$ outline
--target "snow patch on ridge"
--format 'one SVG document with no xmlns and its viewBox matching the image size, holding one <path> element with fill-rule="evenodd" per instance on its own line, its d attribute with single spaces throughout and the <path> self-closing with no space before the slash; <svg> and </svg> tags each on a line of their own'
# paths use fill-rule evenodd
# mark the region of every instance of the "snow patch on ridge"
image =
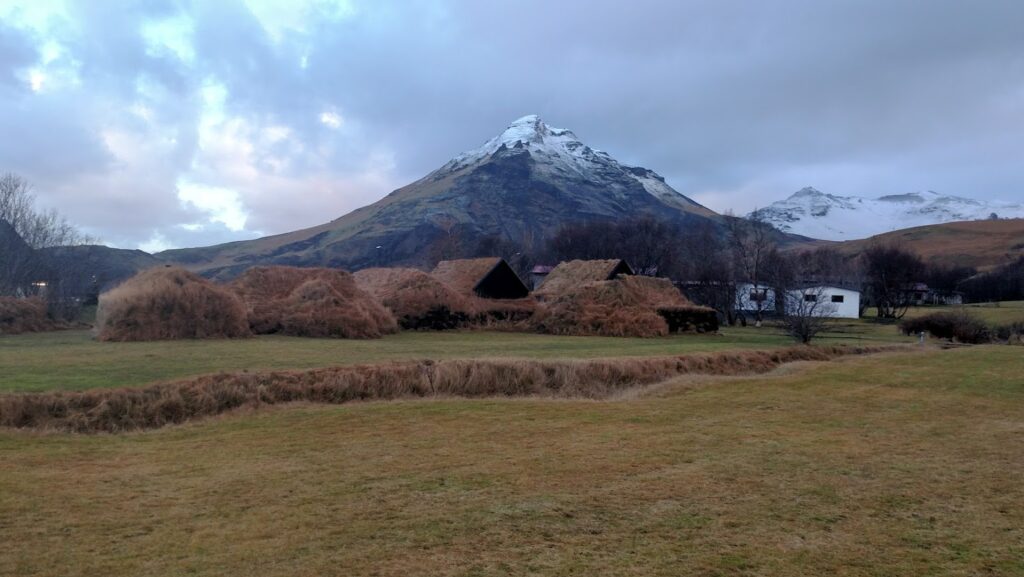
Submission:
<svg viewBox="0 0 1024 577">
<path fill-rule="evenodd" d="M 782 200 L 756 211 L 761 217 L 783 231 L 826 240 L 847 240 L 863 238 L 900 229 L 958 221 L 987 219 L 993 212 L 1002 218 L 1024 218 L 1024 205 L 1004 202 L 988 202 L 937 193 L 933 191 L 917 192 L 871 198 L 832 195 L 807 187 Z"/>
</svg>

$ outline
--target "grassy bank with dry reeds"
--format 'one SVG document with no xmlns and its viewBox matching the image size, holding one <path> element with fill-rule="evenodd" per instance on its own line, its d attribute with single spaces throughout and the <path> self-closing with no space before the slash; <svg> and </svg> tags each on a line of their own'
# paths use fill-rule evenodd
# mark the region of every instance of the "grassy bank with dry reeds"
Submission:
<svg viewBox="0 0 1024 577">
<path fill-rule="evenodd" d="M 804 347 L 761 351 L 739 351 L 669 357 L 567 361 L 514 360 L 466 360 L 426 361 L 325 368 L 305 371 L 219 374 L 141 388 L 41 393 L 7 394 L 0 397 L 0 426 L 37 429 L 52 429 L 84 433 L 113 432 L 154 428 L 227 412 L 238 408 L 303 401 L 334 404 L 356 401 L 445 396 L 468 397 L 518 397 L 529 396 L 602 398 L 628 388 L 655 383 L 684 374 L 721 375 L 758 374 L 794 361 L 825 361 L 843 356 L 876 353 L 893 348 L 877 347 Z"/>
<path fill-rule="evenodd" d="M 113 435 L 43 434 L 0 427 L 0 575 L 139 577 L 201 575 L 437 577 L 698 576 L 741 576 L 1024 575 L 1024 442 L 1024 354 L 1003 345 L 851 357 L 748 377 L 681 378 L 602 401 L 534 398 L 448 399 L 331 405 L 301 403 L 135 434 Z M 331 341 L 335 344 L 373 344 L 381 341 Z M 425 340 L 446 334 L 411 333 Z"/>
</svg>

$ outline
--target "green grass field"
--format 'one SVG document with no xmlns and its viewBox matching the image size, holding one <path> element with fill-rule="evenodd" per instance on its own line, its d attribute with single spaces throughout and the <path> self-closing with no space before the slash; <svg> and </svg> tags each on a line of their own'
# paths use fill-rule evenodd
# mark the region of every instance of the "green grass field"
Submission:
<svg viewBox="0 0 1024 577">
<path fill-rule="evenodd" d="M 0 336 L 0 391 L 78 390 L 99 387 L 135 386 L 194 375 L 224 371 L 293 369 L 413 359 L 504 357 L 544 358 L 581 358 L 672 355 L 730 349 L 787 346 L 794 342 L 774 328 L 727 327 L 718 335 L 688 335 L 651 339 L 631 339 L 600 337 L 567 337 L 517 333 L 476 331 L 456 332 L 405 332 L 378 340 L 340 340 L 269 336 L 237 340 L 176 341 L 133 343 L 107 343 L 93 340 L 88 331 L 78 331 Z M 906 341 L 893 326 L 864 322 L 835 322 L 820 342 L 862 344 Z"/>
<path fill-rule="evenodd" d="M 539 400 L 439 400 L 323 406 L 295 405 L 238 414 L 143 433 L 85 436 L 0 430 L 0 575 L 67 576 L 291 575 L 466 576 L 529 575 L 1024 575 L 1024 355 L 1019 347 L 984 347 L 851 358 L 825 364 L 791 365 L 769 375 L 745 378 L 685 378 L 610 401 Z M 499 354 L 519 337 L 468 333 L 449 336 Z M 436 335 L 413 335 L 377 346 L 405 343 L 421 355 L 453 346 Z M 670 339 L 646 344 L 656 353 L 691 341 Z M 633 346 L 594 341 L 586 354 Z M 304 362 L 341 353 L 325 348 Z M 289 346 L 270 339 L 257 347 Z"/>
<path fill-rule="evenodd" d="M 956 306 L 918 307 L 909 309 L 906 316 L 912 318 L 926 315 L 934 312 L 963 310 L 980 318 L 990 325 L 1000 325 L 1018 322 L 1024 322 L 1024 301 L 1006 301 L 998 303 L 985 303 Z"/>
</svg>

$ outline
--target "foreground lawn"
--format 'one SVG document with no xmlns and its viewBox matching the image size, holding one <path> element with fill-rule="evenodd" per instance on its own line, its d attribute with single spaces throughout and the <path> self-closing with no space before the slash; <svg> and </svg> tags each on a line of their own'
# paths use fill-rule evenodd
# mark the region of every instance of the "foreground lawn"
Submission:
<svg viewBox="0 0 1024 577">
<path fill-rule="evenodd" d="M 139 434 L 84 436 L 0 432 L 0 575 L 340 575 L 1024 575 L 1024 355 L 1018 347 L 993 347 L 879 356 L 781 370 L 774 375 L 740 379 L 681 380 L 617 401 L 449 400 L 276 408 Z"/>
<path fill-rule="evenodd" d="M 342 340 L 268 336 L 249 339 L 136 343 L 106 343 L 94 341 L 87 330 L 0 337 L 0 391 L 76 390 L 98 387 L 137 386 L 163 380 L 222 371 L 295 369 L 396 360 L 497 357 L 555 358 L 580 358 L 671 355 L 739 348 L 760 348 L 792 345 L 794 341 L 770 327 L 726 328 L 718 335 L 686 335 L 655 339 L 633 339 L 590 337 L 567 337 L 532 334 L 474 331 L 460 332 L 405 332 L 377 340 Z M 863 323 L 835 322 L 825 342 L 871 343 L 906 340 L 891 326 Z"/>
</svg>

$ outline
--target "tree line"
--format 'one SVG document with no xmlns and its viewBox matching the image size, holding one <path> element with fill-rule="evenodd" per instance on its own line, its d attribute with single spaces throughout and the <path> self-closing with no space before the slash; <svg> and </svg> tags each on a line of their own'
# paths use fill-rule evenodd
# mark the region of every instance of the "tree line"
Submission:
<svg viewBox="0 0 1024 577">
<path fill-rule="evenodd" d="M 75 266 L 70 263 L 57 264 L 49 258 L 47 251 L 54 248 L 79 245 L 95 241 L 72 224 L 56 210 L 38 209 L 36 196 L 30 183 L 25 179 L 13 173 L 0 174 L 0 296 L 12 297 L 35 296 L 46 296 L 51 315 L 57 318 L 69 319 L 76 316 L 80 301 L 67 290 L 70 279 L 85 272 L 71 269 Z"/>
</svg>

